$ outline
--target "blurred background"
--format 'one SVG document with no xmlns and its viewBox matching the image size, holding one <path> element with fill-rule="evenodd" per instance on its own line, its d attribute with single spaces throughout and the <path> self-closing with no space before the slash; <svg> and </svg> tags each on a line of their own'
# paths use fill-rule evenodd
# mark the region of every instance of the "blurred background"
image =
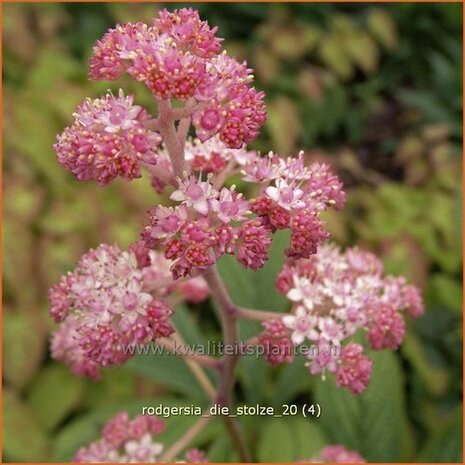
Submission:
<svg viewBox="0 0 465 465">
<path fill-rule="evenodd" d="M 243 423 L 256 461 L 284 461 L 308 459 L 324 444 L 340 443 L 357 450 L 370 461 L 411 461 L 458 462 L 462 460 L 462 311 L 461 175 L 462 129 L 462 5 L 457 3 L 415 4 L 201 4 L 195 5 L 211 25 L 218 25 L 229 54 L 246 60 L 256 71 L 256 87 L 266 91 L 269 119 L 255 147 L 263 151 L 272 149 L 288 156 L 303 148 L 308 158 L 328 161 L 344 181 L 349 200 L 344 211 L 326 216 L 334 239 L 343 246 L 359 244 L 381 255 L 388 273 L 404 274 L 424 291 L 427 313 L 409 326 L 404 344 L 398 352 L 377 354 L 371 387 L 358 398 L 308 375 L 300 362 L 273 371 L 262 361 L 244 360 L 238 370 L 241 382 L 236 394 L 238 401 L 278 406 L 284 403 L 320 402 L 323 410 L 321 418 L 309 421 L 299 417 L 283 419 L 249 418 Z M 66 368 L 49 359 L 48 338 L 53 327 L 47 308 L 47 289 L 66 271 L 72 269 L 82 253 L 102 242 L 116 242 L 124 247 L 138 237 L 145 211 L 158 201 L 145 178 L 128 184 L 119 179 L 106 189 L 78 183 L 57 164 L 51 147 L 57 133 L 70 123 L 72 110 L 86 96 L 96 97 L 115 84 L 87 82 L 87 63 L 93 43 L 111 26 L 122 21 L 148 21 L 163 4 L 37 4 L 3 4 L 3 382 L 3 429 L 4 461 L 69 461 L 76 449 L 96 437 L 101 424 L 117 410 L 139 411 L 141 405 L 205 404 L 204 396 L 181 361 L 137 359 L 125 366 L 106 371 L 100 384 L 72 376 Z M 282 263 L 282 239 L 277 236 L 270 263 L 258 274 L 248 274 L 226 260 L 220 264 L 236 302 L 258 308 L 282 310 L 287 303 L 272 291 L 274 275 Z M 214 423 L 195 442 L 208 450 L 211 462 L 237 460 L 219 421 Z M 216 323 L 205 323 L 206 306 L 177 309 L 178 324 L 187 329 L 203 314 L 201 335 L 192 330 L 183 335 L 188 342 L 219 337 Z M 168 419 L 167 443 L 180 435 L 193 419 L 180 417 Z M 116 85 L 137 92 L 137 102 L 154 109 L 150 97 L 143 87 L 124 79 Z M 255 329 L 243 326 L 242 335 Z"/>
</svg>

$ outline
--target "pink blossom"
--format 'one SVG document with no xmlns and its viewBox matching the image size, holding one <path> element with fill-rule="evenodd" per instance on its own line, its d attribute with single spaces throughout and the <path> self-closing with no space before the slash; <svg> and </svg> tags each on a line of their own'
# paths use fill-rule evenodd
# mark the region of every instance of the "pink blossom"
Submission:
<svg viewBox="0 0 465 465">
<path fill-rule="evenodd" d="M 101 438 L 85 447 L 80 448 L 75 455 L 73 461 L 80 463 L 103 463 L 107 462 L 122 463 L 148 463 L 157 461 L 164 448 L 163 444 L 155 440 L 155 436 L 159 435 L 165 428 L 165 423 L 162 419 L 140 415 L 131 420 L 126 412 L 119 412 L 103 426 Z"/>
<path fill-rule="evenodd" d="M 339 346 L 333 344 L 324 337 L 322 337 L 317 341 L 317 345 L 312 347 L 308 350 L 307 357 L 309 361 L 306 364 L 311 374 L 322 374 L 322 378 L 325 379 L 325 372 L 335 373 L 337 369 L 341 351 Z"/>
<path fill-rule="evenodd" d="M 51 315 L 60 325 L 52 337 L 52 353 L 53 357 L 69 365 L 74 372 L 97 379 L 99 368 L 122 363 L 131 356 L 130 347 L 139 344 L 145 344 L 170 335 L 174 331 L 169 321 L 172 312 L 161 299 L 176 291 L 197 302 L 207 297 L 208 289 L 203 278 L 198 277 L 194 283 L 184 282 L 183 289 L 171 281 L 171 274 L 168 261 L 158 252 L 147 249 L 140 242 L 131 245 L 126 253 L 115 246 L 101 245 L 96 250 L 91 250 L 82 256 L 76 269 L 63 277 L 50 291 Z"/>
<path fill-rule="evenodd" d="M 198 136 L 203 142 L 216 135 L 229 147 L 238 148 L 255 139 L 266 118 L 263 92 L 256 91 L 251 85 L 253 79 L 252 70 L 248 68 L 245 63 L 239 63 L 224 52 L 220 53 L 222 39 L 216 37 L 217 28 L 210 28 L 207 22 L 200 19 L 198 12 L 190 8 L 184 8 L 170 12 L 162 9 L 151 27 L 141 23 L 119 25 L 114 29 L 110 29 L 96 45 L 89 63 L 89 75 L 91 79 L 117 79 L 122 73 L 127 72 L 136 80 L 145 84 L 157 99 L 174 99 L 183 100 L 192 99 L 199 104 L 193 114 L 193 122 Z"/>
<path fill-rule="evenodd" d="M 203 57 L 210 57 L 215 55 L 220 49 L 222 39 L 216 37 L 217 27 L 211 28 L 206 21 L 201 20 L 197 11 L 191 8 L 184 8 L 170 12 L 165 9 L 159 12 L 159 18 L 154 18 L 153 23 L 154 27 L 160 31 L 169 34 L 177 42 L 185 47 L 189 47 L 197 55 Z"/>
<path fill-rule="evenodd" d="M 262 267 L 268 259 L 268 251 L 271 245 L 272 240 L 268 231 L 259 220 L 249 220 L 242 225 L 239 231 L 236 246 L 237 259 L 244 267 L 249 268 L 255 271 Z"/>
<path fill-rule="evenodd" d="M 403 287 L 403 298 L 404 302 L 407 312 L 411 317 L 416 318 L 420 316 L 424 313 L 424 308 L 421 293 L 418 288 L 412 285 L 408 284 Z"/>
<path fill-rule="evenodd" d="M 368 384 L 371 376 L 372 368 L 372 361 L 369 357 L 362 355 L 363 351 L 363 347 L 359 344 L 350 342 L 343 350 L 340 362 L 341 362 L 337 369 L 336 375 L 336 379 L 338 386 L 346 387 L 355 394 L 359 394 L 364 391 Z"/>
<path fill-rule="evenodd" d="M 303 152 L 296 158 L 290 158 L 284 159 L 273 153 L 269 153 L 266 157 L 251 159 L 243 166 L 244 180 L 262 184 L 262 193 L 255 198 L 251 200 L 251 210 L 260 217 L 269 226 L 272 231 L 289 228 L 292 232 L 289 246 L 285 252 L 287 256 L 295 258 L 308 258 L 317 251 L 318 245 L 322 243 L 329 235 L 319 215 L 329 207 L 342 207 L 344 200 L 342 185 L 338 178 L 330 172 L 328 166 L 315 163 L 308 167 L 304 165 Z"/>
<path fill-rule="evenodd" d="M 258 219 L 249 219 L 247 215 L 250 214 L 249 205 L 242 195 L 235 192 L 235 185 L 230 188 L 223 187 L 219 193 L 208 180 L 204 181 L 190 177 L 182 181 L 178 190 L 170 198 L 182 203 L 178 206 L 169 208 L 159 206 L 149 212 L 149 222 L 141 235 L 147 247 L 163 246 L 165 253 L 165 257 L 174 262 L 171 268 L 174 279 L 191 275 L 197 270 L 204 270 L 210 267 L 225 253 L 236 254 L 238 261 L 244 266 L 254 270 L 261 268 L 268 258 L 268 251 L 271 244 L 270 230 Z"/>
<path fill-rule="evenodd" d="M 380 304 L 372 309 L 371 314 L 370 328 L 368 334 L 368 339 L 373 349 L 378 350 L 389 348 L 389 349 L 396 350 L 403 341 L 405 333 L 405 323 L 403 318 L 399 312 L 393 307 L 387 304 Z"/>
<path fill-rule="evenodd" d="M 185 454 L 186 462 L 191 463 L 208 463 L 208 459 L 206 457 L 204 452 L 200 450 L 195 448 L 196 449 L 189 449 Z"/>
<path fill-rule="evenodd" d="M 245 164 L 242 171 L 243 175 L 243 180 L 249 182 L 258 183 L 269 182 L 280 177 L 285 166 L 285 161 L 278 155 L 270 151 L 267 156 L 259 157 L 253 157 Z"/>
<path fill-rule="evenodd" d="M 152 463 L 159 462 L 162 453 L 167 447 L 157 438 L 165 429 L 165 421 L 155 416 L 137 415 L 132 421 L 126 412 L 119 412 L 103 426 L 100 438 L 86 446 L 79 449 L 74 455 L 73 462 L 82 463 Z M 208 463 L 204 453 L 197 449 L 192 449 L 186 452 L 186 460 L 192 463 Z"/>
<path fill-rule="evenodd" d="M 365 459 L 357 452 L 348 450 L 344 446 L 340 445 L 333 445 L 331 446 L 327 446 L 321 450 L 314 462 L 332 463 L 365 463 Z"/>
<path fill-rule="evenodd" d="M 69 312 L 72 303 L 69 297 L 70 290 L 76 278 L 72 273 L 68 273 L 60 278 L 60 281 L 49 289 L 48 296 L 50 304 L 50 313 L 55 322 L 61 322 L 65 319 Z"/>
<path fill-rule="evenodd" d="M 312 211 L 305 209 L 303 209 L 296 214 L 290 221 L 291 236 L 289 248 L 287 248 L 285 252 L 288 257 L 301 258 L 308 258 L 317 252 L 318 245 L 328 238 L 329 234 L 324 228 L 324 223 L 319 219 L 317 211 Z"/>
<path fill-rule="evenodd" d="M 296 186 L 290 184 L 284 179 L 278 179 L 275 186 L 270 186 L 266 188 L 265 192 L 268 197 L 273 201 L 283 208 L 287 210 L 298 209 L 305 207 L 305 203 L 302 199 L 304 192 Z"/>
<path fill-rule="evenodd" d="M 77 107 L 73 124 L 65 129 L 54 146 L 60 164 L 74 174 L 77 179 L 82 181 L 97 180 L 100 185 L 106 185 L 118 176 L 130 180 L 141 176 L 141 166 L 145 164 L 156 164 L 156 156 L 154 151 L 161 141 L 159 134 L 146 128 L 150 120 L 149 114 L 141 107 L 133 104 L 134 96 L 125 96 L 121 90 L 118 97 L 108 94 L 104 97 L 95 100 L 87 99 Z"/>
<path fill-rule="evenodd" d="M 150 30 L 145 24 L 141 23 L 132 24 L 126 23 L 121 25 L 117 25 L 114 29 L 109 29 L 107 33 L 97 43 L 93 49 L 93 54 L 89 61 L 89 78 L 92 80 L 116 80 L 123 74 L 126 68 L 124 60 L 136 54 L 136 50 L 139 42 L 150 35 Z"/>
<path fill-rule="evenodd" d="M 245 215 L 250 213 L 248 201 L 245 200 L 242 195 L 235 192 L 235 186 L 233 185 L 230 189 L 226 188 L 221 189 L 218 199 L 214 204 L 214 210 L 217 214 L 218 218 L 224 223 L 228 224 L 233 221 L 243 221 L 247 218 Z"/>
<path fill-rule="evenodd" d="M 294 345 L 291 341 L 289 331 L 279 319 L 271 319 L 263 322 L 264 331 L 259 336 L 259 345 L 263 347 L 264 351 L 264 356 L 270 365 L 276 366 L 282 363 L 290 363 L 293 361 L 294 357 L 293 349 Z"/>
<path fill-rule="evenodd" d="M 79 324 L 78 320 L 72 316 L 68 316 L 59 327 L 52 335 L 50 347 L 52 357 L 57 360 L 69 366 L 72 372 L 78 375 L 87 377 L 97 381 L 100 377 L 100 368 L 97 363 L 85 356 L 83 349 L 79 346 L 79 335 L 77 331 Z"/>
<path fill-rule="evenodd" d="M 300 306 L 295 311 L 295 313 L 287 315 L 282 318 L 283 324 L 292 331 L 291 335 L 291 339 L 294 344 L 300 344 L 306 340 L 315 340 L 319 338 L 319 333 L 317 330 L 318 317 L 310 315 L 304 306 Z"/>
<path fill-rule="evenodd" d="M 179 182 L 179 188 L 171 194 L 170 199 L 180 202 L 188 208 L 192 208 L 199 213 L 205 216 L 209 213 L 212 205 L 212 201 L 218 197 L 218 193 L 209 181 L 202 182 L 199 178 L 198 180 L 191 176 Z"/>
<path fill-rule="evenodd" d="M 253 88 L 249 87 L 253 79 L 252 70 L 247 67 L 246 63 L 239 63 L 224 52 L 210 60 L 206 65 L 206 79 L 197 89 L 196 97 L 199 101 L 208 102 L 208 105 L 193 113 L 193 123 L 196 129 L 196 133 L 200 140 L 204 141 L 219 133 L 220 140 L 230 147 L 238 149 L 255 139 L 258 135 L 259 129 L 266 119 L 264 100 L 264 92 L 258 92 Z"/>
<path fill-rule="evenodd" d="M 291 332 L 291 339 L 296 345 L 308 341 L 317 344 L 318 354 L 308 354 L 310 372 L 316 374 L 326 370 L 336 372 L 339 386 L 345 386 L 358 394 L 366 387 L 371 371 L 371 362 L 367 357 L 360 354 L 356 357 L 354 347 L 361 347 L 349 341 L 359 330 L 367 331 L 367 337 L 372 348 L 378 350 L 386 348 L 397 349 L 401 343 L 405 333 L 404 310 L 408 312 L 412 301 L 415 308 L 421 308 L 421 300 L 418 293 L 412 285 L 407 285 L 404 278 L 384 277 L 382 264 L 373 254 L 356 248 L 348 249 L 344 254 L 334 245 L 321 245 L 317 252 L 308 259 L 288 259 L 277 279 L 277 289 L 286 295 L 293 304 L 292 312 L 281 319 L 283 323 Z M 345 345 L 342 354 L 328 352 L 328 348 L 339 348 Z M 409 300 L 405 296 L 415 296 Z M 353 372 L 356 367 L 359 371 Z"/>
<path fill-rule="evenodd" d="M 206 282 L 203 277 L 198 276 L 181 283 L 178 286 L 180 292 L 184 297 L 188 301 L 195 303 L 199 303 L 205 300 L 209 296 L 210 292 L 209 288 Z"/>
</svg>

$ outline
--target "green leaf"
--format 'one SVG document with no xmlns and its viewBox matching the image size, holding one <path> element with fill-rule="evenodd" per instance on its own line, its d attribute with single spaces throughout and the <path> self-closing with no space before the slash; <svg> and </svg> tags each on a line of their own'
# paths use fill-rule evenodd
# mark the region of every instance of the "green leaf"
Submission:
<svg viewBox="0 0 465 465">
<path fill-rule="evenodd" d="M 136 356 L 129 360 L 126 367 L 136 373 L 147 377 L 162 384 L 163 385 L 170 388 L 174 391 L 185 395 L 190 398 L 203 399 L 206 395 L 185 363 L 179 356 L 171 355 L 166 353 L 160 354 L 158 353 L 154 355 L 150 354 Z"/>
<path fill-rule="evenodd" d="M 3 436 L 4 460 L 16 462 L 45 462 L 48 458 L 48 454 L 49 446 L 48 441 L 31 408 L 21 401 L 14 391 L 6 389 L 3 393 Z"/>
<path fill-rule="evenodd" d="M 239 462 L 239 456 L 233 448 L 229 437 L 223 436 L 216 439 L 211 446 L 208 451 L 207 455 L 210 463 L 230 463 Z"/>
<path fill-rule="evenodd" d="M 21 388 L 25 387 L 31 380 L 39 369 L 42 358 L 44 354 L 46 336 L 43 329 L 34 314 L 22 312 L 5 311 L 3 315 L 4 357 L 4 374 L 7 381 L 16 387 Z"/>
<path fill-rule="evenodd" d="M 285 311 L 288 306 L 288 302 L 286 298 L 275 290 L 275 283 L 277 275 L 283 266 L 285 257 L 284 250 L 288 245 L 289 235 L 287 231 L 280 231 L 274 234 L 272 246 L 269 255 L 269 259 L 263 268 L 255 272 L 243 268 L 234 257 L 228 255 L 223 257 L 218 263 L 218 268 L 221 275 L 225 282 L 235 304 L 247 307 L 271 311 Z"/>
<path fill-rule="evenodd" d="M 407 423 L 405 413 L 405 403 L 403 389 L 403 377 L 399 362 L 395 354 L 387 352 L 369 354 L 373 359 L 373 371 L 369 386 L 361 395 L 357 396 L 342 388 L 337 388 L 334 377 L 330 377 L 325 381 L 319 380 L 316 390 L 316 402 L 320 404 L 322 411 L 320 420 L 332 442 L 342 444 L 361 453 L 367 461 L 380 462 L 396 462 L 403 459 L 402 441 Z"/>
<path fill-rule="evenodd" d="M 275 150 L 281 153 L 290 153 L 296 146 L 301 134 L 301 122 L 296 104 L 288 97 L 280 96 L 268 104 L 268 125 Z"/>
<path fill-rule="evenodd" d="M 294 440 L 296 444 L 295 453 L 293 460 L 299 461 L 302 460 L 308 460 L 317 455 L 322 448 L 327 444 L 327 440 L 324 434 L 317 425 L 317 422 L 312 420 L 301 417 L 293 418 L 291 429 L 294 435 Z"/>
<path fill-rule="evenodd" d="M 375 41 L 367 34 L 362 31 L 358 31 L 350 36 L 348 36 L 344 44 L 344 48 L 357 66 L 367 75 L 372 73 L 378 68 L 379 54 L 379 50 Z"/>
<path fill-rule="evenodd" d="M 193 315 L 191 311 L 186 306 L 181 304 L 176 306 L 174 314 L 172 318 L 173 323 L 176 328 L 179 332 L 187 344 L 202 344 L 205 340 Z"/>
<path fill-rule="evenodd" d="M 37 284 L 33 272 L 33 261 L 36 251 L 36 244 L 30 230 L 24 227 L 23 223 L 10 217 L 6 216 L 3 225 L 3 278 L 6 293 L 14 294 L 15 300 L 19 306 L 26 306 L 36 299 L 34 297 L 37 293 Z M 23 283 L 28 283 L 27 287 Z"/>
<path fill-rule="evenodd" d="M 423 346 L 420 339 L 415 334 L 413 331 L 408 331 L 402 345 L 402 353 L 412 364 L 414 368 L 425 384 L 429 392 L 434 395 L 443 395 L 449 384 L 449 376 L 447 371 L 431 364 L 427 357 Z"/>
<path fill-rule="evenodd" d="M 257 458 L 259 462 L 286 462 L 292 460 L 295 446 L 293 433 L 287 421 L 282 419 L 262 419 L 264 426 L 258 445 L 257 452 Z"/>
<path fill-rule="evenodd" d="M 462 454 L 463 424 L 462 419 L 462 408 L 460 407 L 452 416 L 448 422 L 434 435 L 428 441 L 419 455 L 418 460 L 422 462 L 436 463 L 453 462 L 463 463 Z"/>
<path fill-rule="evenodd" d="M 299 394 L 309 392 L 313 384 L 314 377 L 310 375 L 304 366 L 305 364 L 305 360 L 303 356 L 299 356 L 294 359 L 293 363 L 287 364 L 282 367 L 277 377 L 277 380 L 273 387 L 272 405 L 277 406 L 290 401 Z"/>
<path fill-rule="evenodd" d="M 72 375 L 66 367 L 54 364 L 49 366 L 42 370 L 36 378 L 28 396 L 28 403 L 34 411 L 43 428 L 48 431 L 54 429 L 78 404 L 83 393 L 84 383 L 83 379 Z"/>
<path fill-rule="evenodd" d="M 438 300 L 440 302 L 450 309 L 451 309 L 460 314 L 462 313 L 462 301 L 463 297 L 462 292 L 462 288 L 460 282 L 445 274 L 441 273 L 437 273 L 432 276 L 430 281 L 431 285 L 434 290 Z"/>
<path fill-rule="evenodd" d="M 351 62 L 343 46 L 344 38 L 334 34 L 328 34 L 327 36 L 322 38 L 319 47 L 319 54 L 324 63 L 340 77 L 345 80 L 352 77 L 354 70 Z"/>
<path fill-rule="evenodd" d="M 376 38 L 377 38 L 387 50 L 392 51 L 397 47 L 398 41 L 398 35 L 396 25 L 388 13 L 384 9 L 376 8 L 370 11 L 368 15 L 368 27 Z"/>
<path fill-rule="evenodd" d="M 309 460 L 318 453 L 327 442 L 324 435 L 313 420 L 300 417 L 284 417 L 278 418 L 266 419 L 264 428 L 259 440 L 257 448 L 257 458 L 259 462 L 281 462 L 304 461 Z"/>
</svg>

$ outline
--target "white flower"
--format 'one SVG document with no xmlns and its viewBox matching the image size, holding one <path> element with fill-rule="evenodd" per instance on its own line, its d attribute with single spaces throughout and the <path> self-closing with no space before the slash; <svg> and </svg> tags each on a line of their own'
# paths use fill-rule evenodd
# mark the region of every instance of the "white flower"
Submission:
<svg viewBox="0 0 465 465">
<path fill-rule="evenodd" d="M 275 186 L 270 186 L 266 188 L 265 192 L 272 200 L 276 202 L 282 207 L 287 210 L 296 209 L 300 209 L 305 207 L 305 203 L 302 199 L 304 192 L 300 189 L 294 186 L 293 183 L 289 184 L 283 179 L 279 179 L 275 181 Z"/>
<path fill-rule="evenodd" d="M 309 314 L 307 309 L 303 306 L 299 306 L 293 315 L 287 315 L 282 318 L 283 324 L 288 328 L 292 330 L 291 339 L 294 344 L 301 344 L 305 339 L 314 340 L 318 339 L 318 332 L 315 328 L 318 321 L 318 318 L 314 315 Z"/>
<path fill-rule="evenodd" d="M 303 302 L 306 308 L 311 310 L 317 305 L 322 304 L 322 297 L 321 286 L 317 283 L 312 282 L 306 277 L 301 278 L 297 276 L 293 276 L 294 286 L 287 294 L 287 296 L 291 301 L 296 302 Z"/>
<path fill-rule="evenodd" d="M 147 433 L 139 440 L 128 441 L 124 446 L 125 451 L 127 455 L 128 462 L 132 463 L 143 462 L 154 462 L 163 450 L 163 445 L 160 443 L 153 442 L 151 435 Z"/>
</svg>

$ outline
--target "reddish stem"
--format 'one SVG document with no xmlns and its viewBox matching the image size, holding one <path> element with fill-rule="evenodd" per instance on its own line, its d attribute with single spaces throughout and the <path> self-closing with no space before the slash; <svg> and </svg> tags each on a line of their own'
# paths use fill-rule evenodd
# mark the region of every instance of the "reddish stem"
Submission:
<svg viewBox="0 0 465 465">
<path fill-rule="evenodd" d="M 159 129 L 171 159 L 175 176 L 181 178 L 187 170 L 184 155 L 184 141 L 180 142 L 175 126 L 175 120 L 188 117 L 195 109 L 187 105 L 182 109 L 172 109 L 170 100 L 161 100 L 159 104 Z M 238 339 L 236 315 L 237 311 L 221 278 L 215 266 L 211 266 L 203 275 L 209 285 L 220 319 L 223 332 L 224 344 L 234 346 Z M 230 406 L 235 379 L 234 373 L 239 354 L 225 354 L 220 361 L 219 381 L 216 398 L 217 403 L 226 406 Z M 228 416 L 224 416 L 223 419 L 232 440 L 236 446 L 242 462 L 251 462 L 251 457 L 238 423 Z M 184 135 L 185 128 L 182 128 L 180 136 Z"/>
</svg>

